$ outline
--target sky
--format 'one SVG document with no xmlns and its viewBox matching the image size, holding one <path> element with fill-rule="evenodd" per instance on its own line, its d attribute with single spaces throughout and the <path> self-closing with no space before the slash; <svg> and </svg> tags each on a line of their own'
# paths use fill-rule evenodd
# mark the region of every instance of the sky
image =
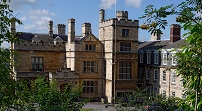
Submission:
<svg viewBox="0 0 202 111">
<path fill-rule="evenodd" d="M 19 32 L 45 33 L 48 33 L 48 21 L 52 20 L 53 22 L 53 27 L 54 33 L 57 33 L 57 24 L 63 24 L 67 25 L 67 23 L 69 19 L 73 18 L 75 19 L 76 35 L 81 35 L 81 28 L 82 24 L 87 22 L 91 23 L 92 31 L 92 32 L 95 36 L 99 38 L 98 29 L 99 29 L 98 24 L 99 26 L 99 10 L 101 9 L 105 9 L 105 17 L 106 19 L 115 18 L 115 12 L 118 11 L 128 11 L 128 19 L 139 20 L 139 25 L 143 24 L 144 20 L 143 19 L 139 19 L 139 17 L 143 15 L 145 7 L 151 4 L 158 8 L 159 7 L 171 4 L 177 4 L 183 1 L 184 0 L 11 0 L 10 7 L 14 12 L 13 15 L 20 19 L 23 23 L 23 25 L 17 25 L 16 30 Z M 139 29 L 139 40 L 141 41 L 145 41 L 150 40 L 150 35 L 147 31 Z M 164 39 L 169 39 L 169 26 L 167 27 L 165 31 L 162 32 L 164 33 L 161 37 L 162 41 Z M 174 23 L 176 23 L 174 18 L 168 18 L 169 24 L 169 25 Z M 67 26 L 66 27 L 66 35 L 67 33 Z"/>
</svg>

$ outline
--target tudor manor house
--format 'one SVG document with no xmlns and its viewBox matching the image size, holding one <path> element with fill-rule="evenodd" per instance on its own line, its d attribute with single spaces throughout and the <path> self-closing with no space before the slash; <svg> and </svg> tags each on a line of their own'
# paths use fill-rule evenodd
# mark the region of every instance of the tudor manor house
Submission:
<svg viewBox="0 0 202 111">
<path fill-rule="evenodd" d="M 116 18 L 105 19 L 105 10 L 101 9 L 99 12 L 99 37 L 95 37 L 92 32 L 90 23 L 83 23 L 81 29 L 82 27 L 82 35 L 75 35 L 75 28 L 76 20 L 72 18 L 68 20 L 67 28 L 68 32 L 66 34 L 66 25 L 62 24 L 57 25 L 58 33 L 56 34 L 53 33 L 53 21 L 48 21 L 48 30 L 47 34 L 22 32 L 17 35 L 19 41 L 11 45 L 12 49 L 16 50 L 18 56 L 13 58 L 17 64 L 14 68 L 15 78 L 18 79 L 24 79 L 30 81 L 36 79 L 39 75 L 43 75 L 50 80 L 54 79 L 57 81 L 58 89 L 62 89 L 65 85 L 70 84 L 69 88 L 76 86 L 74 85 L 83 84 L 83 92 L 81 93 L 81 97 L 90 97 L 94 99 L 106 98 L 109 103 L 113 103 L 116 97 L 120 97 L 124 95 L 124 93 L 131 93 L 138 87 L 146 87 L 144 83 L 140 81 L 138 70 L 138 47 L 140 43 L 138 40 L 138 34 L 139 20 L 134 20 L 128 19 L 128 11 L 116 11 Z M 11 23 L 11 32 L 16 33 L 15 23 Z M 159 89 L 158 92 L 162 92 Z"/>
</svg>

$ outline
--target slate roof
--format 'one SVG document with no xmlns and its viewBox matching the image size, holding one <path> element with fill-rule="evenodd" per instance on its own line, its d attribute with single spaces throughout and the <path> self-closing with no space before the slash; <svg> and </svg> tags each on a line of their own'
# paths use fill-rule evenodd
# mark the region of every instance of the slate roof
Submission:
<svg viewBox="0 0 202 111">
<path fill-rule="evenodd" d="M 169 44 L 170 42 L 170 40 L 163 40 L 161 41 L 146 41 L 139 44 L 138 49 L 139 50 L 155 50 L 156 49 L 157 50 Z"/>
<path fill-rule="evenodd" d="M 22 40 L 26 41 L 31 42 L 33 37 L 35 37 L 36 34 L 38 36 L 38 40 L 39 39 L 44 42 L 53 42 L 56 37 L 59 36 L 62 40 L 67 41 L 67 37 L 68 39 L 67 35 L 63 35 L 53 34 L 53 37 L 51 37 L 47 34 L 43 34 L 31 33 L 24 32 L 20 33 L 16 36 L 21 40 Z"/>
<path fill-rule="evenodd" d="M 164 47 L 162 48 L 165 49 L 178 48 L 179 48 L 183 45 L 188 45 L 188 43 L 184 40 L 186 39 L 183 39 L 179 40 L 173 43 L 171 43 Z"/>
</svg>

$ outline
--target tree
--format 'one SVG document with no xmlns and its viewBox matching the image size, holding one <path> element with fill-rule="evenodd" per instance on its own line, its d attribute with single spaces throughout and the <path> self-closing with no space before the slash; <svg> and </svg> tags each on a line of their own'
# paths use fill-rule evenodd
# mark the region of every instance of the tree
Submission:
<svg viewBox="0 0 202 111">
<path fill-rule="evenodd" d="M 46 111 L 77 111 L 83 107 L 83 105 L 88 101 L 86 100 L 81 100 L 79 97 L 82 90 L 81 91 L 81 86 L 78 86 L 74 87 L 70 90 L 68 87 L 68 85 L 62 90 L 58 90 L 57 85 L 56 87 L 57 82 L 53 81 L 49 81 L 43 77 L 39 77 L 39 78 L 32 82 L 31 88 L 30 92 L 31 91 L 29 98 L 29 102 L 28 102 L 30 106 L 28 106 L 32 109 L 36 109 Z"/>
<path fill-rule="evenodd" d="M 145 14 L 141 17 L 139 18 L 146 19 L 146 21 L 140 28 L 148 30 L 150 32 L 155 34 L 162 33 L 162 29 L 166 29 L 164 28 L 168 25 L 166 18 L 171 15 L 176 15 L 176 21 L 180 23 L 181 24 L 183 29 L 187 31 L 188 32 L 184 34 L 184 37 L 186 37 L 186 41 L 189 45 L 182 46 L 178 53 L 177 54 L 177 61 L 178 63 L 176 67 L 177 73 L 183 78 L 184 86 L 187 90 L 184 92 L 188 95 L 187 96 L 186 100 L 182 100 L 178 102 L 183 104 L 179 106 L 188 108 L 187 110 L 193 110 L 195 111 L 202 110 L 202 86 L 201 88 L 202 82 L 201 83 L 202 76 L 201 72 L 202 64 L 202 44 L 201 46 L 202 40 L 202 15 L 201 17 L 202 11 L 202 1 L 200 0 L 183 0 L 185 1 L 177 5 L 172 4 L 158 9 L 154 8 L 154 5 L 150 5 L 146 7 L 145 12 Z"/>
<path fill-rule="evenodd" d="M 10 31 L 10 26 L 12 22 L 16 22 L 21 25 L 21 21 L 12 15 L 13 11 L 10 9 L 8 3 L 11 1 L 5 0 L 0 0 L 0 55 L 0 111 L 7 111 L 12 110 L 23 111 L 27 110 L 28 111 L 41 110 L 56 111 L 78 111 L 84 105 L 85 101 L 78 101 L 78 98 L 81 92 L 80 88 L 82 88 L 80 86 L 76 87 L 71 90 L 68 90 L 67 88 L 62 91 L 57 89 L 56 84 L 56 82 L 51 82 L 47 81 L 46 82 L 44 78 L 39 78 L 34 81 L 33 82 L 31 86 L 30 86 L 28 82 L 24 80 L 16 80 L 15 81 L 14 76 L 13 68 L 15 64 L 12 60 L 16 52 L 12 49 L 6 49 L 1 47 L 3 42 L 14 43 L 17 41 L 16 33 Z"/>
<path fill-rule="evenodd" d="M 1 47 L 3 42 L 5 41 L 10 43 L 11 42 L 15 42 L 16 40 L 16 38 L 14 34 L 11 34 L 10 30 L 9 29 L 11 21 L 14 21 L 20 24 L 21 24 L 21 21 L 16 18 L 12 15 L 13 11 L 9 9 L 8 0 L 0 0 L 0 38 L 0 89 L 0 110 L 3 110 L 10 106 L 11 108 L 14 103 L 16 98 L 15 92 L 14 94 L 16 82 L 13 80 L 12 69 L 13 65 L 11 64 L 10 63 L 10 55 L 14 53 L 7 49 Z"/>
</svg>

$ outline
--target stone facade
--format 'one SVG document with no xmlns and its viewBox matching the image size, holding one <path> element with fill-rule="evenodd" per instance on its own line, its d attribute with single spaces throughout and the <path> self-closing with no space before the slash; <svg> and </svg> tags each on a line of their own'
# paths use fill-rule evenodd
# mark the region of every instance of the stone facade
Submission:
<svg viewBox="0 0 202 111">
<path fill-rule="evenodd" d="M 180 39 L 180 26 L 176 24 L 172 24 L 170 27 L 170 40 L 159 40 L 158 37 L 151 36 L 151 41 L 147 41 L 139 44 L 139 66 L 138 83 L 138 87 L 145 89 L 147 94 L 151 94 L 155 93 L 160 94 L 167 97 L 172 97 L 177 96 L 175 97 L 183 98 L 183 91 L 184 89 L 182 84 L 181 77 L 176 75 L 176 70 L 172 68 L 173 69 L 167 70 L 178 63 L 175 60 L 174 56 L 176 52 L 173 51 L 173 49 L 179 49 L 179 46 L 185 44 L 183 39 Z"/>
<path fill-rule="evenodd" d="M 99 33 L 99 37 L 104 46 L 104 58 L 106 65 L 105 73 L 106 77 L 106 83 L 105 92 L 108 102 L 114 102 L 115 98 L 123 94 L 124 93 L 129 93 L 133 91 L 137 86 L 138 62 L 138 53 L 137 55 L 138 49 L 138 25 L 139 21 L 137 20 L 132 20 L 128 19 L 128 15 L 127 11 L 117 11 L 116 16 L 116 18 L 114 18 L 107 20 L 104 19 L 104 10 L 100 10 L 100 14 Z"/>
<path fill-rule="evenodd" d="M 15 43 L 13 49 L 17 50 L 18 56 L 14 59 L 18 64 L 15 68 L 16 74 L 16 78 L 19 79 L 23 78 L 28 79 L 35 79 L 39 75 L 44 75 L 51 80 L 54 79 L 58 82 L 58 87 L 59 89 L 63 88 L 65 84 L 70 84 L 71 88 L 72 87 L 78 84 L 83 84 L 83 92 L 80 97 L 91 97 L 95 99 L 99 99 L 107 96 L 107 101 L 110 103 L 114 102 L 115 98 L 116 97 L 120 96 L 124 93 L 129 93 L 133 91 L 137 86 L 138 62 L 138 26 L 139 20 L 134 20 L 128 19 L 128 11 L 117 11 L 117 17 L 107 20 L 104 19 L 104 10 L 100 10 L 99 35 L 99 39 L 92 34 L 91 27 L 91 23 L 86 23 L 82 24 L 82 36 L 75 36 L 75 25 L 76 21 L 72 18 L 68 20 L 68 32 L 65 36 L 65 24 L 58 24 L 58 34 L 53 34 L 53 21 L 49 21 L 49 30 L 47 34 L 39 34 L 27 33 L 23 32 L 22 34 L 18 35 L 20 41 L 17 43 Z"/>
</svg>

